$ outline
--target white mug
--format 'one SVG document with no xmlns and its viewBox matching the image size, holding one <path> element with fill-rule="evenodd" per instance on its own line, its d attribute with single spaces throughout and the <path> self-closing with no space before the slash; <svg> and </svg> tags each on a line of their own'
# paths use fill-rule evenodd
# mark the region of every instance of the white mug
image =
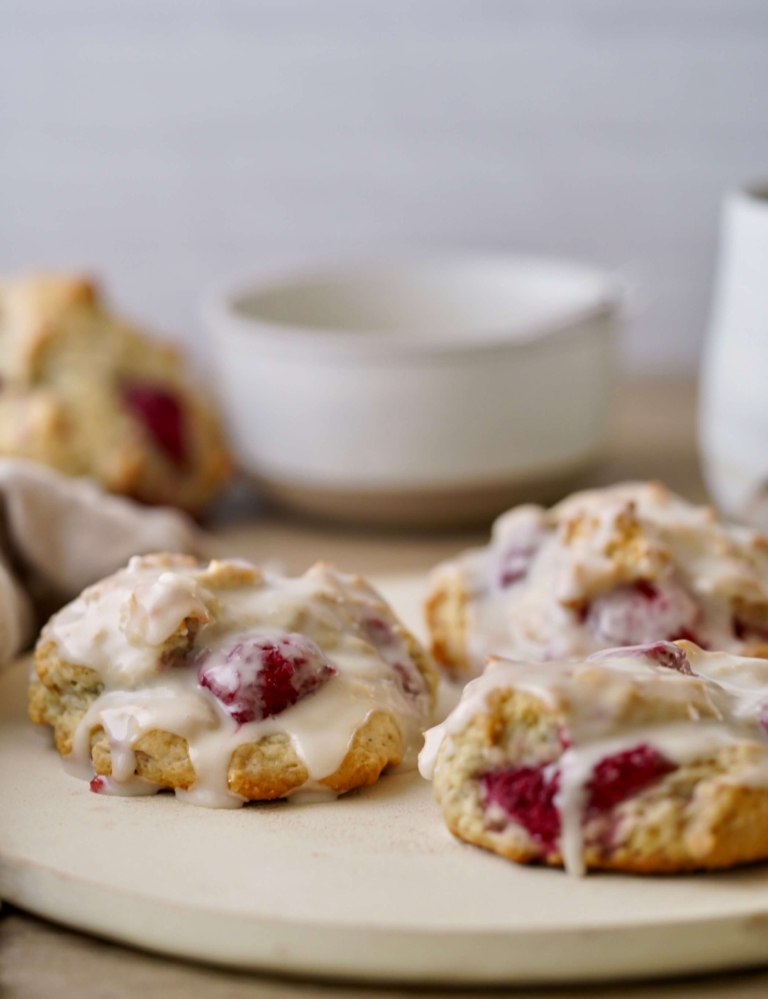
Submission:
<svg viewBox="0 0 768 999">
<path fill-rule="evenodd" d="M 699 421 L 699 438 L 705 481 L 714 500 L 725 514 L 768 531 L 768 181 L 728 195 L 723 206 L 720 253 L 710 326 L 702 363 Z"/>
</svg>

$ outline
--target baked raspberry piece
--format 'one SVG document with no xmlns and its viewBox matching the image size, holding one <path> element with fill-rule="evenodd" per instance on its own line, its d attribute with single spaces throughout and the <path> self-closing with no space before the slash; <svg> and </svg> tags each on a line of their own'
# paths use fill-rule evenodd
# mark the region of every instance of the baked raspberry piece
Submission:
<svg viewBox="0 0 768 999">
<path fill-rule="evenodd" d="M 512 546 L 503 554 L 499 572 L 499 584 L 503 589 L 509 586 L 525 577 L 538 547 L 532 544 L 528 545 L 521 544 Z"/>
<path fill-rule="evenodd" d="M 645 658 L 660 666 L 675 670 L 686 675 L 693 675 L 685 650 L 672 642 L 661 641 L 643 645 L 630 646 L 605 650 L 589 655 L 589 661 L 599 661 L 632 657 Z"/>
<path fill-rule="evenodd" d="M 600 642 L 612 646 L 632 646 L 653 643 L 658 640 L 686 639 L 702 644 L 696 637 L 696 630 L 701 622 L 701 608 L 686 589 L 676 582 L 654 583 L 641 580 L 629 585 L 618 587 L 598 598 L 590 604 L 584 616 L 586 625 Z"/>
<path fill-rule="evenodd" d="M 290 633 L 274 637 L 246 636 L 227 649 L 207 655 L 198 668 L 199 685 L 209 690 L 238 724 L 259 721 L 279 714 L 318 690 L 337 673 L 316 643 L 304 635 Z"/>
<path fill-rule="evenodd" d="M 375 647 L 380 649 L 390 647 L 394 644 L 397 638 L 396 634 L 392 626 L 379 617 L 371 616 L 364 619 L 362 623 L 362 628 L 366 636 Z"/>
<path fill-rule="evenodd" d="M 399 687 L 408 698 L 424 700 L 429 697 L 426 681 L 411 658 L 407 644 L 392 625 L 378 617 L 373 616 L 365 618 L 362 622 L 362 628 L 367 638 L 378 651 L 383 659 L 393 670 Z"/>
<path fill-rule="evenodd" d="M 122 396 L 125 406 L 142 424 L 162 452 L 178 467 L 182 467 L 187 463 L 188 457 L 185 441 L 183 414 L 177 397 L 164 387 L 142 382 L 127 382 L 122 385 Z"/>
<path fill-rule="evenodd" d="M 534 840 L 547 851 L 556 850 L 560 829 L 560 817 L 555 801 L 560 782 L 560 772 L 556 765 L 542 766 L 516 766 L 482 774 L 481 781 L 485 806 L 497 805 L 514 821 L 525 828 Z M 674 764 L 648 744 L 640 744 L 632 749 L 605 757 L 598 762 L 585 786 L 586 796 L 585 819 L 607 812 L 634 795 L 639 793 L 675 768 Z"/>
<path fill-rule="evenodd" d="M 757 720 L 762 729 L 768 733 L 768 703 L 767 703 L 760 706 L 757 711 Z"/>
<path fill-rule="evenodd" d="M 544 767 L 520 766 L 485 773 L 481 778 L 485 808 L 494 805 L 500 807 L 507 816 L 524 827 L 534 840 L 547 851 L 555 850 L 560 830 L 560 818 L 554 800 L 559 784 L 559 775 L 557 771 L 548 773 Z"/>
<path fill-rule="evenodd" d="M 522 522 L 517 528 L 504 538 L 504 546 L 500 554 L 498 570 L 498 584 L 503 590 L 526 577 L 535 557 L 547 537 L 547 532 L 537 523 Z"/>
<path fill-rule="evenodd" d="M 585 788 L 588 793 L 586 817 L 609 811 L 627 799 L 639 793 L 677 767 L 649 744 L 641 744 L 626 751 L 607 756 L 598 762 Z"/>
<path fill-rule="evenodd" d="M 427 694 L 426 682 L 414 665 L 410 662 L 406 663 L 397 661 L 393 663 L 392 667 L 395 673 L 398 684 L 403 692 L 408 696 L 412 698 L 424 698 Z"/>
</svg>

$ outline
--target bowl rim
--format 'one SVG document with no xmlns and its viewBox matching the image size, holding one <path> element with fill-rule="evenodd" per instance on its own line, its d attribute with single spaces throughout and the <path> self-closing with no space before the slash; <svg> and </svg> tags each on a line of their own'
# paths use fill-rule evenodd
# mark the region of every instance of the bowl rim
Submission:
<svg viewBox="0 0 768 999">
<path fill-rule="evenodd" d="M 203 293 L 201 305 L 202 319 L 211 334 L 228 336 L 240 341 L 246 339 L 281 352 L 299 350 L 303 353 L 384 356 L 454 354 L 471 354 L 555 346 L 594 320 L 620 313 L 628 298 L 627 284 L 617 272 L 553 256 L 504 252 L 492 253 L 438 251 L 351 259 L 347 258 L 255 268 L 240 275 L 216 282 Z M 599 289 L 591 303 L 566 310 L 560 316 L 510 327 L 507 334 L 500 328 L 471 329 L 446 333 L 438 330 L 416 337 L 403 333 L 365 329 L 344 331 L 247 316 L 235 306 L 238 299 L 280 287 L 296 286 L 319 280 L 416 269 L 465 266 L 477 267 L 484 264 L 495 267 L 505 263 L 510 267 L 538 268 L 591 280 Z"/>
</svg>

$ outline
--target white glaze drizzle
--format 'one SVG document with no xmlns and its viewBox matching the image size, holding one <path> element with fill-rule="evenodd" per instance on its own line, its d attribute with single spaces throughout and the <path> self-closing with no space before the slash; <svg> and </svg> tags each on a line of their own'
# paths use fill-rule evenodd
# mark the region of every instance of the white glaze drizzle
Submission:
<svg viewBox="0 0 768 999">
<path fill-rule="evenodd" d="M 628 483 L 614 487 L 575 494 L 549 511 L 530 505 L 517 507 L 496 520 L 488 547 L 470 550 L 434 570 L 432 588 L 448 585 L 449 576 L 457 576 L 466 595 L 465 648 L 473 675 L 481 674 L 487 655 L 538 661 L 588 655 L 608 644 L 573 610 L 632 579 L 651 579 L 674 588 L 671 599 L 681 606 L 690 593 L 703 612 L 694 632 L 705 645 L 739 654 L 746 646 L 732 633 L 731 598 L 768 602 L 768 544 L 757 532 L 717 522 L 710 508 L 692 505 L 654 483 Z M 608 554 L 624 526 L 631 522 L 641 527 L 643 542 L 637 549 L 630 574 Z M 501 579 L 511 550 L 520 578 L 504 586 Z M 633 641 L 660 640 L 668 635 L 648 634 Z M 528 554 L 522 559 L 513 555 L 518 550 Z M 577 520 L 583 527 L 570 530 Z"/>
<path fill-rule="evenodd" d="M 227 789 L 227 771 L 236 747 L 283 733 L 307 768 L 308 780 L 297 791 L 303 800 L 330 796 L 320 781 L 337 771 L 357 731 L 374 711 L 385 711 L 395 719 L 403 736 L 404 757 L 401 767 L 415 767 L 423 731 L 430 721 L 430 698 L 389 609 L 362 580 L 319 566 L 296 580 L 261 572 L 244 562 L 212 563 L 209 571 L 178 560 L 170 567 L 137 557 L 126 569 L 85 592 L 48 622 L 40 641 L 53 641 L 62 659 L 96 670 L 105 686 L 77 727 L 67 769 L 81 776 L 89 769 L 91 732 L 101 726 L 108 737 L 113 775 L 99 786 L 102 793 L 150 793 L 157 788 L 135 775 L 135 743 L 148 732 L 163 731 L 185 738 L 196 779 L 189 790 L 175 790 L 181 801 L 212 807 L 237 807 L 246 800 Z M 245 638 L 269 640 L 294 631 L 310 636 L 337 672 L 318 689 L 276 715 L 239 725 L 212 692 L 199 684 L 196 654 L 211 656 Z M 192 653 L 180 662 L 163 656 L 167 646 L 186 639 L 186 621 L 198 625 Z M 241 578 L 221 584 L 221 571 Z M 403 690 L 403 675 L 410 679 L 411 692 Z"/>
<path fill-rule="evenodd" d="M 762 713 L 768 703 L 768 660 L 705 652 L 688 642 L 682 642 L 694 675 L 687 675 L 662 666 L 643 656 L 623 656 L 620 649 L 609 659 L 602 653 L 592 659 L 534 664 L 491 658 L 484 674 L 467 684 L 457 707 L 444 722 L 427 731 L 418 766 L 423 777 L 432 781 L 438 768 L 451 759 L 454 738 L 476 717 L 489 710 L 488 699 L 495 690 L 508 689 L 530 692 L 548 706 L 564 708 L 570 744 L 554 764 L 560 776 L 554 802 L 561 820 L 560 849 L 566 869 L 573 874 L 583 874 L 583 825 L 586 801 L 586 785 L 600 760 L 646 744 L 677 765 L 689 763 L 725 745 L 748 742 L 763 747 L 761 759 L 735 776 L 721 778 L 748 786 L 768 786 L 768 742 Z M 616 706 L 624 701 L 621 695 L 633 685 L 657 696 L 691 705 L 693 692 L 705 703 L 712 717 L 701 717 L 695 709 L 690 709 L 690 720 L 644 726 L 621 725 Z M 591 672 L 602 681 L 596 688 L 594 683 L 581 689 L 578 679 Z"/>
<path fill-rule="evenodd" d="M 679 766 L 703 757 L 725 745 L 732 744 L 745 738 L 718 723 L 683 723 L 634 729 L 626 734 L 594 743 L 567 749 L 558 762 L 559 786 L 554 802 L 559 812 L 561 821 L 560 848 L 566 870 L 573 875 L 583 875 L 585 871 L 583 856 L 583 820 L 586 803 L 586 786 L 597 764 L 606 757 L 628 751 L 641 744 L 650 745 L 663 756 Z M 768 783 L 768 760 L 766 760 L 764 781 Z"/>
</svg>

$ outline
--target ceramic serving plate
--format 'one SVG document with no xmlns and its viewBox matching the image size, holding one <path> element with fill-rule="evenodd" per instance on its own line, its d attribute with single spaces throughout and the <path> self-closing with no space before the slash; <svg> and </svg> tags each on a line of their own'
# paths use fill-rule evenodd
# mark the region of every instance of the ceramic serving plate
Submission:
<svg viewBox="0 0 768 999">
<path fill-rule="evenodd" d="M 443 826 L 428 784 L 416 774 L 392 776 L 332 803 L 309 805 L 275 803 L 222 812 L 186 806 L 167 794 L 151 798 L 107 798 L 89 793 L 87 784 L 66 775 L 51 745 L 24 718 L 25 663 L 0 678 L 0 895 L 20 907 L 75 928 L 162 953 L 246 969 L 383 981 L 483 984 L 590 980 L 699 972 L 761 964 L 768 958 L 768 865 L 708 876 L 640 878 L 610 874 L 577 879 L 551 869 L 520 867 L 452 839 Z M 418 623 L 422 580 L 387 580 L 381 587 L 408 623 Z"/>
</svg>

